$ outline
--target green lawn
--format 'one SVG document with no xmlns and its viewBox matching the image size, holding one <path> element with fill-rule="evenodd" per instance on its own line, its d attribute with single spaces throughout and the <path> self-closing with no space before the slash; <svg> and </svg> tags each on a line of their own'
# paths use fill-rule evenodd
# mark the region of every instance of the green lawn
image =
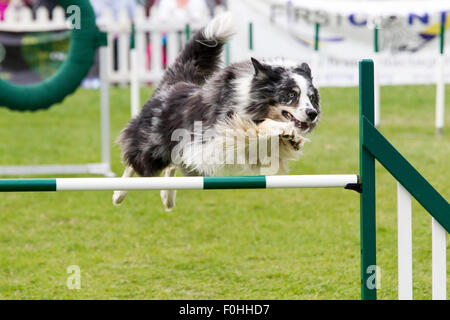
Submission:
<svg viewBox="0 0 450 320">
<path fill-rule="evenodd" d="M 157 192 L 133 192 L 119 209 L 111 205 L 111 192 L 91 192 L 0 194 L 0 299 L 348 299 L 360 299 L 359 272 L 359 197 L 357 193 L 341 189 L 293 190 L 276 190 L 182 191 L 178 193 L 177 208 L 171 213 L 165 213 Z M 0 164 L 74 163 L 95 162 L 99 160 L 99 96 L 97 91 L 80 90 L 61 104 L 45 112 L 22 114 L 0 109 Z M 450 109 L 446 114 L 447 130 L 442 138 L 436 138 L 434 127 L 434 86 L 400 86 L 382 88 L 381 130 L 391 141 L 446 198 L 450 198 Z M 323 88 L 322 93 L 323 119 L 304 151 L 304 156 L 296 163 L 291 164 L 291 174 L 358 173 L 358 103 L 357 88 Z M 378 264 L 382 269 L 379 299 L 397 299 L 396 183 L 381 166 L 377 165 L 377 234 Z M 431 219 L 418 203 L 413 203 L 414 297 L 428 300 L 431 296 Z M 129 118 L 129 90 L 115 87 L 111 93 L 112 143 Z M 77 264 L 81 270 L 81 290 L 68 290 L 66 268 Z M 120 149 L 113 146 L 113 171 L 121 175 Z M 151 94 L 149 89 L 142 91 L 142 101 Z M 450 88 L 447 88 L 447 107 L 450 101 Z"/>
</svg>

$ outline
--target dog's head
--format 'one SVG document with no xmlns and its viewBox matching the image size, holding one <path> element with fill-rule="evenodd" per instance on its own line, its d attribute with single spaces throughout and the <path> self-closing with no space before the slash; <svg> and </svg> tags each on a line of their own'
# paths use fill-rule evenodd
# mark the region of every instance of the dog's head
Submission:
<svg viewBox="0 0 450 320">
<path fill-rule="evenodd" d="M 251 99 L 249 110 L 252 115 L 254 121 L 261 121 L 268 118 L 277 121 L 286 122 L 293 121 L 302 133 L 309 133 L 314 129 L 320 118 L 320 102 L 319 93 L 312 83 L 312 77 L 310 68 L 306 63 L 296 64 L 282 62 L 276 63 L 262 63 L 252 57 L 254 73 L 250 91 Z"/>
</svg>

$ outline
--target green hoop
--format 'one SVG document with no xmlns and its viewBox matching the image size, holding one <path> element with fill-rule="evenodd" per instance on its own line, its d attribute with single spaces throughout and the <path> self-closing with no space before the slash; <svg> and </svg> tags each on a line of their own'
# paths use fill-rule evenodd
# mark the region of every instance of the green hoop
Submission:
<svg viewBox="0 0 450 320">
<path fill-rule="evenodd" d="M 96 24 L 94 11 L 90 4 L 89 0 L 57 0 L 67 13 L 71 6 L 77 6 L 80 10 L 80 29 L 73 29 L 70 41 L 68 57 L 56 73 L 51 77 L 39 83 L 31 85 L 17 85 L 0 79 L 0 106 L 6 107 L 12 110 L 21 111 L 36 111 L 42 109 L 47 109 L 52 105 L 63 101 L 65 97 L 74 92 L 79 86 L 88 73 L 94 62 L 96 49 L 100 46 L 106 45 L 106 35 L 98 30 Z"/>
</svg>

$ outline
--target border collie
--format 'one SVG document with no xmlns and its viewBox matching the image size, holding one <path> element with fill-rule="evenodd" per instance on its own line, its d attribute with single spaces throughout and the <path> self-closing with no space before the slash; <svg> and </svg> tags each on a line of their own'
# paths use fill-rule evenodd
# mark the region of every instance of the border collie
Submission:
<svg viewBox="0 0 450 320">
<path fill-rule="evenodd" d="M 264 161 L 260 159 L 252 163 L 221 162 L 211 161 L 216 151 L 223 149 L 227 134 L 232 134 L 243 142 L 243 147 L 231 147 L 233 152 L 249 154 L 251 150 L 267 150 L 267 140 L 279 149 L 269 147 L 272 153 L 277 153 L 277 163 L 276 170 L 273 174 L 287 171 L 287 161 L 298 158 L 301 148 L 306 140 L 305 135 L 311 132 L 316 126 L 320 117 L 319 92 L 312 82 L 311 70 L 307 64 L 287 61 L 283 59 L 258 61 L 254 58 L 222 68 L 222 53 L 224 45 L 234 33 L 231 13 L 225 13 L 212 20 L 207 26 L 196 33 L 186 45 L 173 64 L 166 70 L 162 80 L 152 96 L 143 107 L 139 115 L 132 119 L 122 131 L 118 140 L 121 146 L 126 167 L 123 177 L 130 177 L 136 174 L 146 177 L 158 176 L 163 170 L 165 176 L 174 176 L 177 169 L 186 175 L 214 175 L 226 173 L 255 174 L 264 166 Z M 168 212 L 175 206 L 176 190 L 161 190 L 161 198 Z M 180 141 L 174 138 L 180 130 L 188 133 L 188 142 L 184 141 L 184 149 L 174 158 L 174 152 Z M 127 191 L 115 191 L 113 197 L 113 205 L 119 205 L 127 195 Z M 258 147 L 252 148 L 250 142 L 261 138 L 266 139 L 266 148 Z M 229 147 L 225 152 L 225 158 L 230 151 Z M 230 157 L 235 160 L 234 154 Z"/>
</svg>

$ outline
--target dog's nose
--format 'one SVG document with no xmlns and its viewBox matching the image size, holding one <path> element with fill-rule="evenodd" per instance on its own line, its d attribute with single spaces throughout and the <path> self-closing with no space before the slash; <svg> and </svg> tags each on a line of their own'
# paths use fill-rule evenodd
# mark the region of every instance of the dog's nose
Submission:
<svg viewBox="0 0 450 320">
<path fill-rule="evenodd" d="M 306 113 L 308 117 L 311 121 L 314 121 L 318 115 L 318 112 L 316 110 L 312 109 L 308 109 L 307 108 Z"/>
</svg>

